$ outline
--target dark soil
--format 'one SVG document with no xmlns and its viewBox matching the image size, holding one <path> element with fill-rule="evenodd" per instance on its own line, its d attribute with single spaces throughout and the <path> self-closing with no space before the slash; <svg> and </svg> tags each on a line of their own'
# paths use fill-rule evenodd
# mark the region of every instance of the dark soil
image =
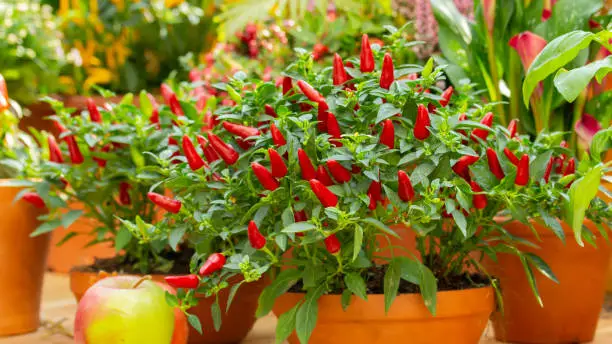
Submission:
<svg viewBox="0 0 612 344">
<path fill-rule="evenodd" d="M 490 281 L 485 276 L 477 274 L 466 274 L 451 276 L 442 279 L 438 279 L 438 291 L 448 291 L 468 289 L 490 285 Z M 384 277 L 386 270 L 386 265 L 374 266 L 368 270 L 366 282 L 367 294 L 384 294 Z M 399 293 L 403 294 L 420 293 L 419 286 L 406 281 L 402 279 L 399 285 Z M 297 293 L 304 292 L 302 288 L 302 282 L 300 281 L 289 289 L 289 292 L 293 292 Z M 329 294 L 341 294 L 342 290 L 333 290 Z"/>
<path fill-rule="evenodd" d="M 73 268 L 74 270 L 82 272 L 92 272 L 96 273 L 101 271 L 134 274 L 142 274 L 143 272 L 137 268 L 137 262 L 133 257 L 121 256 L 117 256 L 112 258 L 104 258 L 102 259 L 96 258 L 94 264 L 86 266 L 78 266 Z M 154 268 L 150 271 L 144 273 L 181 274 L 190 274 L 189 267 L 190 260 L 194 253 L 193 249 L 187 248 L 182 248 L 177 252 L 175 252 L 170 250 L 162 252 L 160 256 L 165 259 L 173 262 L 172 268 L 168 271 L 159 271 Z M 154 262 L 152 261 L 147 265 L 154 266 Z"/>
</svg>

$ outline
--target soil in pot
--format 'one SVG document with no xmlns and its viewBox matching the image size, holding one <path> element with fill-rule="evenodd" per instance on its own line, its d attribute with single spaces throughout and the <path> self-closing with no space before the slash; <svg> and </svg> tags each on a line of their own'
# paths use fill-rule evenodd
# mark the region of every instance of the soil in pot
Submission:
<svg viewBox="0 0 612 344">
<path fill-rule="evenodd" d="M 0 224 L 0 336 L 19 334 L 35 331 L 39 327 L 40 321 L 39 317 L 43 278 L 49 240 L 48 234 L 30 238 L 30 234 L 40 225 L 37 217 L 43 214 L 42 210 L 22 201 L 13 203 L 13 199 L 22 188 L 0 186 L 0 209 L 2 213 L 2 220 Z"/>
<path fill-rule="evenodd" d="M 328 294 L 319 299 L 317 323 L 310 339 L 310 343 L 323 344 L 352 343 L 359 344 L 384 344 L 397 343 L 426 344 L 477 344 L 485 329 L 494 306 L 494 291 L 485 279 L 477 275 L 464 275 L 440 281 L 438 286 L 436 316 L 432 316 L 425 306 L 417 286 L 404 281 L 400 283 L 400 294 L 396 298 L 389 311 L 385 314 L 383 289 L 384 271 L 385 267 L 380 266 L 370 271 L 371 277 L 367 283 L 368 293 L 368 301 L 353 296 L 346 312 L 341 305 L 341 295 Z M 273 310 L 277 317 L 288 311 L 304 298 L 305 294 L 300 291 L 300 286 L 296 285 L 289 292 L 281 295 L 277 300 Z M 295 332 L 288 338 L 289 344 L 300 344 Z M 473 282 L 482 283 L 480 287 L 475 287 Z"/>
<path fill-rule="evenodd" d="M 514 236 L 519 236 L 537 244 L 541 248 L 520 247 L 525 252 L 531 252 L 541 257 L 550 267 L 559 281 L 559 285 L 535 271 L 536 281 L 544 306 L 540 307 L 529 286 L 525 272 L 518 258 L 507 254 L 498 254 L 498 262 L 485 261 L 485 265 L 490 273 L 499 278 L 503 298 L 504 314 L 495 313 L 493 317 L 496 338 L 502 341 L 522 343 L 573 343 L 588 342 L 593 339 L 602 306 L 604 300 L 606 271 L 610 260 L 610 246 L 599 234 L 593 223 L 588 221 L 584 223 L 596 236 L 597 249 L 587 243 L 581 248 L 575 241 L 569 224 L 561 223 L 567 239 L 565 244 L 554 235 L 551 230 L 535 222 L 533 223 L 542 241 L 537 240 L 527 226 L 515 221 L 504 226 Z"/>
<path fill-rule="evenodd" d="M 218 333 L 214 328 L 211 313 L 211 308 L 214 298 L 200 298 L 198 305 L 188 311 L 199 317 L 203 331 L 203 336 L 190 327 L 188 344 L 220 344 L 239 343 L 246 337 L 256 321 L 255 312 L 257 307 L 259 295 L 266 285 L 265 279 L 256 282 L 243 284 L 235 295 L 228 313 L 222 312 L 222 326 Z M 143 275 L 138 271 L 133 270 L 133 262 L 126 261 L 119 257 L 111 259 L 99 259 L 91 266 L 79 267 L 72 270 L 70 274 L 71 289 L 77 300 L 81 298 L 87 289 L 101 278 L 108 277 L 109 273 L 100 273 L 101 271 L 112 272 L 111 274 L 120 274 Z M 180 253 L 168 252 L 166 258 L 174 260 L 175 264 L 169 274 L 185 274 L 189 273 L 188 265 L 193 252 L 183 249 Z M 219 295 L 221 309 L 225 310 L 230 288 L 226 288 Z M 150 274 L 155 281 L 164 282 L 164 274 Z"/>
</svg>

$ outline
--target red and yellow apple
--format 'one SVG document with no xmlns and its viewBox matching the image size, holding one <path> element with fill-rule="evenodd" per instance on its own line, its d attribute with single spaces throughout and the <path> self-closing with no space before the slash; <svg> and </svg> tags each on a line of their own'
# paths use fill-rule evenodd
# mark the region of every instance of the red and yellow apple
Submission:
<svg viewBox="0 0 612 344">
<path fill-rule="evenodd" d="M 174 309 L 166 302 L 165 291 L 175 292 L 171 287 L 136 276 L 114 276 L 99 281 L 89 288 L 79 303 L 75 319 L 74 335 L 76 344 L 109 344 L 113 343 L 136 344 L 186 344 L 188 335 L 188 325 L 185 316 L 178 308 Z"/>
</svg>

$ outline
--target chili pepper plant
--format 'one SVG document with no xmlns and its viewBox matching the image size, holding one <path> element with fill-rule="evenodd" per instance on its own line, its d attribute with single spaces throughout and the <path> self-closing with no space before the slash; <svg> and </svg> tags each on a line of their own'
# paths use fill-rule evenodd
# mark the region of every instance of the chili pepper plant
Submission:
<svg viewBox="0 0 612 344">
<path fill-rule="evenodd" d="M 281 86 L 248 78 L 242 72 L 222 85 L 236 104 L 215 109 L 203 123 L 194 122 L 179 126 L 184 140 L 199 141 L 200 147 L 183 150 L 188 163 L 173 165 L 162 185 L 172 191 L 182 210 L 154 226 L 164 233 L 188 233 L 197 253 L 192 257 L 191 275 L 183 276 L 175 286 L 185 288 L 183 301 L 169 295 L 170 302 L 192 304 L 196 292 L 215 297 L 221 289 L 231 288 L 228 306 L 242 284 L 269 277 L 271 283 L 260 296 L 257 316 L 268 315 L 277 297 L 286 292 L 304 293 L 304 301 L 278 319 L 277 340 L 282 342 L 295 329 L 301 342 L 307 342 L 316 322 L 317 310 L 312 303 L 326 294 L 342 294 L 342 305 L 349 308 L 352 295 L 365 299 L 371 294 L 384 294 L 386 311 L 399 293 L 420 292 L 428 309 L 435 315 L 437 290 L 457 290 L 463 283 L 473 288 L 496 284 L 479 263 L 484 254 L 494 259 L 498 252 L 519 255 L 531 282 L 536 269 L 555 280 L 554 272 L 537 256 L 523 253 L 516 246 L 527 242 L 508 233 L 497 216 L 506 212 L 514 219 L 530 225 L 529 219 L 541 219 L 555 231 L 566 214 L 558 209 L 588 209 L 592 217 L 609 221 L 610 207 L 600 202 L 591 207 L 591 195 L 576 201 L 574 192 L 581 186 L 597 187 L 604 166 L 593 161 L 578 164 L 578 168 L 550 169 L 556 158 L 572 161 L 559 133 L 541 135 L 535 143 L 517 131 L 516 122 L 508 127 L 499 125 L 491 105 L 482 105 L 469 84 L 458 89 L 437 87 L 445 82 L 441 67 L 429 60 L 425 65 L 395 65 L 392 56 L 383 49 L 373 51 L 365 34 L 359 58 L 335 56 L 333 65 L 320 72 L 312 71 L 312 56 L 305 54 L 287 68 Z M 388 240 L 398 235 L 391 225 L 406 225 L 416 237 L 416 249 L 393 247 Z M 211 311 L 218 327 L 222 310 L 216 302 Z M 475 268 L 476 274 L 466 272 L 468 267 Z"/>
<path fill-rule="evenodd" d="M 143 91 L 138 98 L 139 106 L 132 105 L 135 101 L 133 94 L 128 94 L 117 104 L 109 102 L 99 108 L 90 100 L 87 104 L 87 110 L 78 115 L 73 115 L 75 109 L 67 108 L 60 102 L 48 99 L 57 114 L 49 118 L 61 134 L 57 137 L 47 134 L 39 136 L 42 156 L 39 164 L 13 160 L 13 164 L 20 166 L 22 177 L 30 177 L 25 183 L 30 187 L 27 192 L 37 196 L 36 204 L 49 209 L 48 214 L 41 217 L 42 223 L 31 235 L 34 236 L 49 232 L 61 226 L 67 228 L 81 217 L 93 219 L 96 226 L 91 233 L 70 232 L 61 240 L 60 244 L 80 234 L 92 235 L 93 239 L 88 245 L 112 242 L 119 256 L 112 261 L 118 272 L 141 273 L 165 273 L 169 271 L 183 271 L 176 261 L 179 255 L 170 248 L 184 248 L 181 236 L 168 236 L 147 223 L 161 218 L 160 211 L 165 210 L 172 213 L 174 209 L 166 196 L 166 190 L 155 185 L 172 163 L 183 161 L 183 157 L 172 156 L 179 150 L 177 141 L 172 135 L 173 122 L 180 121 L 179 117 L 197 112 L 190 104 L 180 104 L 175 95 L 166 85 L 162 85 L 165 105 L 158 105 L 155 98 Z M 133 221 L 134 225 L 122 225 L 122 221 Z M 115 94 L 102 92 L 109 97 Z M 171 221 L 170 215 L 165 221 Z"/>
</svg>

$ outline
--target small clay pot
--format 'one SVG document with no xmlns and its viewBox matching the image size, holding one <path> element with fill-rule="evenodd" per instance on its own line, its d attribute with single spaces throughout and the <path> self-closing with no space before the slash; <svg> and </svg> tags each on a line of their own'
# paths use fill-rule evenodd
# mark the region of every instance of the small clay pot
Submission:
<svg viewBox="0 0 612 344">
<path fill-rule="evenodd" d="M 188 310 L 189 313 L 194 314 L 200 319 L 203 331 L 202 336 L 190 326 L 188 344 L 222 344 L 239 343 L 246 337 L 256 321 L 255 312 L 257 308 L 259 295 L 268 284 L 263 278 L 256 282 L 243 284 L 235 295 L 228 313 L 225 312 L 230 287 L 225 289 L 219 293 L 219 304 L 222 311 L 222 325 L 219 332 L 215 331 L 211 314 L 211 307 L 215 298 L 200 298 L 197 306 Z M 70 282 L 71 290 L 78 302 L 89 287 L 102 278 L 117 274 L 85 272 L 73 270 L 70 273 Z M 154 281 L 165 283 L 163 275 L 152 275 Z"/>
<path fill-rule="evenodd" d="M 414 344 L 477 344 L 485 329 L 494 306 L 494 290 L 490 287 L 438 292 L 436 316 L 432 316 L 425 306 L 421 294 L 403 294 L 396 297 L 388 313 L 385 315 L 384 295 L 367 295 L 369 300 L 365 301 L 354 296 L 345 312 L 342 308 L 340 295 L 324 295 L 319 299 L 317 323 L 309 342 L 319 344 L 336 344 L 340 343 L 369 344 L 407 343 Z M 288 311 L 304 298 L 304 293 L 287 293 L 279 296 L 272 311 L 278 316 Z M 295 332 L 288 338 L 289 344 L 300 344 Z"/>
<path fill-rule="evenodd" d="M 49 234 L 44 234 L 30 239 L 30 234 L 37 228 L 40 223 L 36 218 L 45 212 L 24 201 L 14 202 L 14 198 L 22 189 L 18 187 L 0 186 L 0 210 L 2 214 L 2 221 L 0 221 L 0 336 L 20 334 L 35 331 L 40 325 L 39 315 L 43 280 L 47 251 L 49 244 Z"/>
<path fill-rule="evenodd" d="M 573 343 L 590 342 L 594 336 L 604 300 L 606 271 L 610 260 L 610 246 L 601 236 L 592 222 L 586 220 L 585 224 L 595 235 L 598 249 L 587 243 L 581 248 L 575 241 L 573 232 L 568 224 L 562 223 L 566 238 L 565 244 L 553 234 L 550 229 L 533 221 L 532 223 L 542 241 L 537 240 L 529 227 L 514 220 L 504 226 L 511 234 L 529 240 L 541 248 L 521 246 L 522 251 L 536 254 L 548 264 L 559 281 L 558 284 L 534 270 L 537 285 L 544 307 L 540 307 L 528 283 L 524 269 L 520 261 L 516 256 L 508 254 L 497 254 L 498 263 L 485 259 L 484 263 L 489 273 L 499 278 L 502 293 L 504 314 L 497 312 L 492 316 L 496 338 L 501 341 L 523 343 Z"/>
</svg>

